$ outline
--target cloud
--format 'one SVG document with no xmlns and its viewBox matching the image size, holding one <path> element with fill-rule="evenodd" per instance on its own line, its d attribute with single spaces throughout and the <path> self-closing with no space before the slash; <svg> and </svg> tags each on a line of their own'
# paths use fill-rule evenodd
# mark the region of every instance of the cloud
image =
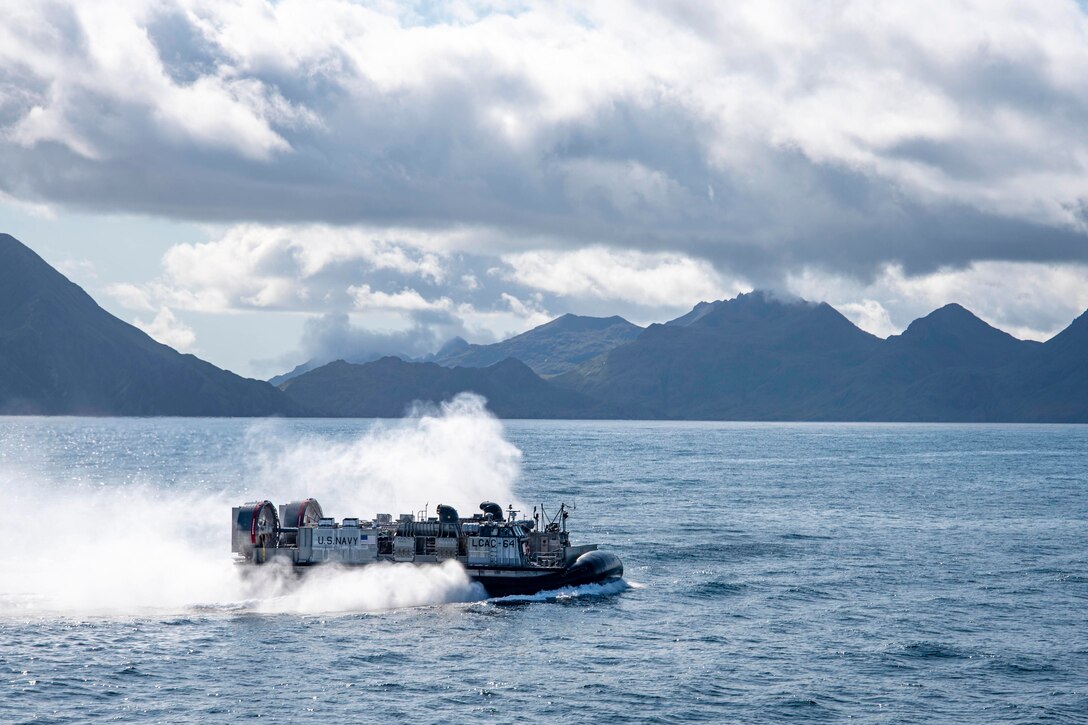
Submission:
<svg viewBox="0 0 1088 725">
<path fill-rule="evenodd" d="M 393 295 L 368 294 L 367 304 L 360 306 L 360 311 L 349 313 L 329 313 L 307 320 L 299 350 L 278 363 L 283 367 L 303 361 L 316 361 L 320 363 L 341 359 L 357 362 L 372 360 L 387 355 L 415 358 L 426 356 L 454 337 L 461 337 L 484 343 L 493 342 L 549 321 L 554 317 L 541 307 L 538 299 L 521 300 L 508 293 L 502 293 L 500 303 L 487 310 L 479 310 L 468 304 L 452 306 L 447 297 L 440 303 L 436 315 L 433 303 L 429 303 L 413 290 L 406 290 Z M 387 325 L 391 322 L 395 327 L 375 326 L 374 312 L 406 313 L 378 321 Z"/>
<path fill-rule="evenodd" d="M 144 288 L 138 285 L 130 283 L 115 283 L 106 286 L 106 293 L 123 307 L 131 310 L 154 311 L 155 308 L 151 301 L 149 292 Z"/>
<path fill-rule="evenodd" d="M 159 342 L 169 346 L 181 352 L 191 352 L 195 351 L 196 334 L 192 328 L 178 319 L 168 307 L 161 307 L 155 317 L 149 323 L 139 319 L 132 320 L 134 325 Z"/>
<path fill-rule="evenodd" d="M 374 330 L 354 323 L 347 313 L 330 313 L 307 321 L 301 344 L 301 350 L 296 353 L 296 361 L 313 360 L 322 363 L 338 359 L 344 359 L 355 362 L 367 361 L 388 355 L 404 356 L 410 358 L 422 356 L 432 352 L 448 338 L 437 326 L 414 324 L 402 330 Z"/>
<path fill-rule="evenodd" d="M 501 260 L 510 267 L 509 277 L 522 285 L 567 297 L 611 300 L 651 307 L 689 306 L 701 300 L 718 299 L 752 289 L 743 283 L 726 284 L 711 264 L 682 255 L 665 253 L 652 254 L 599 247 L 589 247 L 571 252 L 538 251 L 506 255 Z"/>
<path fill-rule="evenodd" d="M 1079 71 L 1088 64 L 1088 18 L 1075 0 L 1027 4 L 1010 0 L 848 1 L 817 5 L 790 0 L 750 0 L 733 3 L 523 3 L 515 10 L 455 3 L 408 8 L 343 0 L 223 3 L 200 0 L 136 0 L 104 7 L 56 2 L 5 3 L 0 42 L 0 193 L 25 202 L 233 223 L 353 225 L 376 230 L 407 230 L 456 245 L 473 236 L 492 253 L 574 250 L 593 245 L 651 253 L 678 253 L 742 273 L 756 285 L 779 282 L 785 270 L 817 265 L 861 278 L 895 262 L 912 274 L 984 261 L 1088 262 L 1088 90 Z M 290 291 L 264 284 L 220 298 L 196 296 L 185 304 L 215 307 L 240 297 L 261 308 L 295 304 Z M 442 276 L 442 254 L 406 260 Z M 327 265 L 320 255 L 301 264 Z"/>
<path fill-rule="evenodd" d="M 350 284 L 363 278 L 374 279 L 384 274 L 393 279 L 417 280 L 432 284 L 443 281 L 446 274 L 442 252 L 433 252 L 413 246 L 426 237 L 402 235 L 398 230 L 344 229 L 322 225 L 272 226 L 246 224 L 230 227 L 211 241 L 176 245 L 164 253 L 161 278 L 141 286 L 125 284 L 111 286 L 110 293 L 125 305 L 135 309 L 147 307 L 149 297 L 178 308 L 204 312 L 225 312 L 242 310 L 313 311 L 350 307 L 354 299 Z"/>
<path fill-rule="evenodd" d="M 772 287 L 830 301 L 868 329 L 887 335 L 954 297 L 989 320 L 1025 336 L 1045 337 L 1087 306 L 1083 293 L 1088 253 L 1088 92 L 1088 13 L 1074 0 L 1032 3 L 1009 0 L 848 0 L 819 4 L 788 0 L 705 2 L 519 3 L 516 7 L 454 2 L 404 5 L 343 0 L 130 0 L 105 6 L 53 1 L 28 3 L 0 0 L 0 202 L 52 214 L 60 210 L 131 213 L 215 223 L 209 239 L 170 248 L 157 280 L 111 285 L 109 293 L 133 313 L 267 311 L 334 319 L 355 348 L 421 350 L 453 332 L 482 342 L 520 331 L 557 311 L 628 315 L 642 322 L 665 319 L 702 299 L 727 297 L 751 287 Z M 306 348 L 328 347 L 315 331 Z"/>
<path fill-rule="evenodd" d="M 418 291 L 411 289 L 406 289 L 393 293 L 388 293 L 372 290 L 369 285 L 364 284 L 360 286 L 350 286 L 347 291 L 353 299 L 355 307 L 361 311 L 376 310 L 382 310 L 404 312 L 448 312 L 452 307 L 452 302 L 447 296 L 432 301 L 426 300 Z"/>
<path fill-rule="evenodd" d="M 1056 265 L 1026 262 L 978 262 L 961 269 L 942 269 L 926 275 L 907 275 L 899 265 L 888 265 L 870 282 L 864 283 L 852 278 L 809 268 L 789 278 L 786 284 L 789 290 L 809 299 L 826 300 L 864 329 L 881 336 L 899 333 L 913 320 L 949 303 L 961 303 L 990 324 L 1023 339 L 1046 340 L 1059 332 L 1088 308 L 1088 265 Z"/>
<path fill-rule="evenodd" d="M 59 261 L 56 266 L 61 273 L 70 278 L 77 277 L 84 280 L 96 280 L 98 276 L 96 267 L 90 260 L 82 259 L 67 258 Z"/>
</svg>

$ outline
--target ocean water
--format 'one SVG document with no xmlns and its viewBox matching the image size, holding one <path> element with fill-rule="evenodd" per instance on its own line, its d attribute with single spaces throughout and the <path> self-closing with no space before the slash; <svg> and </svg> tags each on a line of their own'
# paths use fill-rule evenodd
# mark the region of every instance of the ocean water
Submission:
<svg viewBox="0 0 1088 725">
<path fill-rule="evenodd" d="M 275 721 L 810 722 L 1088 722 L 1088 426 L 794 424 L 494 421 L 470 398 L 405 421 L 281 421 L 134 419 L 0 419 L 0 503 L 7 514 L 0 574 L 0 722 L 138 721 L 199 722 L 263 718 Z M 411 511 L 450 502 L 467 514 L 485 497 L 526 507 L 573 503 L 572 538 L 616 551 L 626 565 L 624 582 L 503 600 L 484 600 L 457 568 L 388 567 L 328 572 L 299 584 L 270 575 L 243 578 L 229 560 L 229 506 L 260 495 L 278 502 L 313 494 L 335 516 Z"/>
</svg>

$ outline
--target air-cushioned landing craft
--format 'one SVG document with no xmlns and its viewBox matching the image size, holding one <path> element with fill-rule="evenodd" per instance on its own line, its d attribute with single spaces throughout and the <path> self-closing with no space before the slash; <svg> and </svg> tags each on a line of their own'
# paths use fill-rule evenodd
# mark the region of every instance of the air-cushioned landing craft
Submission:
<svg viewBox="0 0 1088 725">
<path fill-rule="evenodd" d="M 623 565 L 616 555 L 598 550 L 596 545 L 571 545 L 566 523 L 570 511 L 564 503 L 550 519 L 541 506 L 531 519 L 518 520 L 511 506 L 505 513 L 497 503 L 485 502 L 480 505 L 482 513 L 463 519 L 452 506 L 438 505 L 436 518 L 403 513 L 395 522 L 390 514 L 378 514 L 371 522 L 349 517 L 339 522 L 325 516 L 316 499 L 304 499 L 276 508 L 269 500 L 254 501 L 232 509 L 232 551 L 239 555 L 239 563 L 259 565 L 281 558 L 299 570 L 329 562 L 345 566 L 364 566 L 384 561 L 433 565 L 454 559 L 462 564 L 473 581 L 480 583 L 491 597 L 533 593 L 564 587 L 601 582 L 622 577 Z"/>
</svg>

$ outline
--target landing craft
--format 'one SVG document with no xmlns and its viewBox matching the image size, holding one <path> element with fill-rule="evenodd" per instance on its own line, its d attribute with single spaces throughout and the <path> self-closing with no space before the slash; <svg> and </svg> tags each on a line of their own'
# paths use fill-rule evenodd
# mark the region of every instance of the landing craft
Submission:
<svg viewBox="0 0 1088 725">
<path fill-rule="evenodd" d="M 505 513 L 497 503 L 481 502 L 481 513 L 462 519 L 452 506 L 438 505 L 435 518 L 402 513 L 395 522 L 390 514 L 378 514 L 371 522 L 349 517 L 338 523 L 325 515 L 316 499 L 303 499 L 277 508 L 268 500 L 250 502 L 232 509 L 232 550 L 243 564 L 258 565 L 282 559 L 300 570 L 329 562 L 347 566 L 364 566 L 384 561 L 433 565 L 454 559 L 462 564 L 473 581 L 480 583 L 491 597 L 524 594 L 615 579 L 623 575 L 623 565 L 616 555 L 598 550 L 596 545 L 571 545 L 566 523 L 570 511 L 564 503 L 550 519 L 542 506 L 534 511 L 533 519 L 519 519 L 511 506 Z"/>
</svg>

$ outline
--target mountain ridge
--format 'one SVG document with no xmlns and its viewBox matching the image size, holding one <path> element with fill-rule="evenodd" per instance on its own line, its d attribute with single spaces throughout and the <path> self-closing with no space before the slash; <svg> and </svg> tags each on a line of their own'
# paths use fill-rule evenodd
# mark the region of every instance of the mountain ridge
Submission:
<svg viewBox="0 0 1088 725">
<path fill-rule="evenodd" d="M 330 417 L 400 417 L 418 403 L 436 404 L 462 393 L 477 393 L 487 399 L 489 409 L 501 418 L 590 418 L 632 416 L 634 408 L 614 405 L 590 399 L 575 392 L 559 389 L 543 379 L 521 361 L 509 358 L 484 368 L 444 367 L 435 363 L 406 361 L 393 356 L 385 356 L 376 361 L 359 364 L 338 360 L 315 369 L 284 383 L 281 390 L 300 405 L 320 415 Z"/>
<path fill-rule="evenodd" d="M 567 372 L 582 362 L 637 336 L 644 329 L 618 316 L 602 317 L 581 316 L 568 313 L 525 332 L 497 343 L 487 345 L 459 344 L 456 337 L 448 343 L 437 353 L 421 361 L 434 362 L 447 367 L 485 367 L 510 357 L 521 360 L 539 375 L 548 378 Z"/>
<path fill-rule="evenodd" d="M 675 320 L 642 328 L 619 317 L 563 316 L 501 343 L 477 347 L 455 337 L 440 351 L 448 358 L 464 357 L 475 365 L 450 365 L 388 357 L 362 363 L 337 361 L 305 371 L 276 387 L 240 376 L 168 347 L 106 312 L 86 293 L 12 236 L 0 234 L 0 414 L 39 414 L 259 416 L 270 415 L 402 415 L 414 400 L 435 402 L 463 391 L 484 394 L 497 414 L 505 417 L 706 419 L 711 420 L 785 420 L 1019 422 L 1088 422 L 1088 311 L 1045 343 L 1019 340 L 952 302 L 911 323 L 902 333 L 882 340 L 860 329 L 830 305 L 755 290 L 732 299 L 700 303 Z M 531 358 L 535 368 L 509 352 Z"/>
<path fill-rule="evenodd" d="M 659 417 L 737 420 L 850 420 L 999 422 L 1088 421 L 1088 312 L 1046 343 L 1020 340 L 988 324 L 957 303 L 949 304 L 912 323 L 903 333 L 883 340 L 865 333 L 827 304 L 785 299 L 758 290 L 735 298 L 696 305 L 691 312 L 663 325 L 652 325 L 635 341 L 618 347 L 555 379 L 555 383 L 603 400 L 637 399 Z"/>
<path fill-rule="evenodd" d="M 222 415 L 255 416 L 302 414 L 302 410 L 271 385 L 220 369 L 192 355 L 183 354 L 156 341 L 142 331 L 104 311 L 84 290 L 46 263 L 40 256 L 9 234 L 0 234 L 0 371 L 5 371 L 0 389 L 0 413 L 21 414 L 154 415 Z"/>
</svg>

